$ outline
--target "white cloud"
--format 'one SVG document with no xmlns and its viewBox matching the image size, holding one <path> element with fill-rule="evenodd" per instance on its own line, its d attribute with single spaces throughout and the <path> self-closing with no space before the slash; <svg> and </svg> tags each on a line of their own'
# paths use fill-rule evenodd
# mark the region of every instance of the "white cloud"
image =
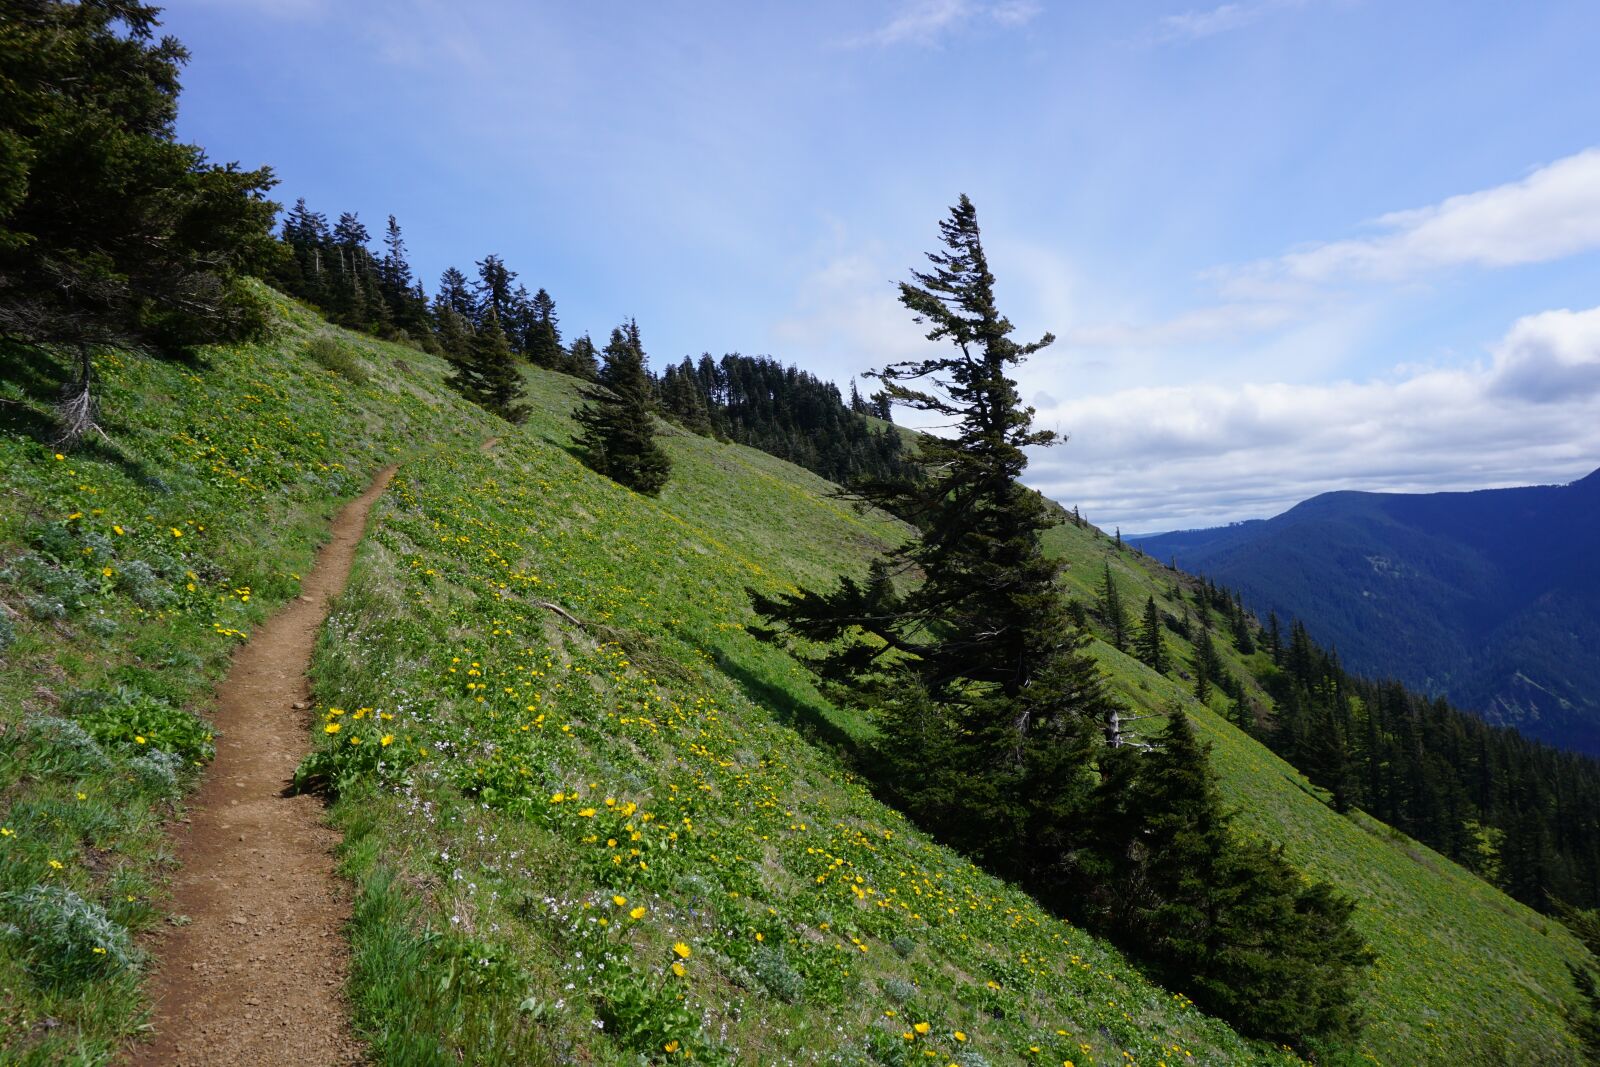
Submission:
<svg viewBox="0 0 1600 1067">
<path fill-rule="evenodd" d="M 285 19 L 320 17 L 328 12 L 330 5 L 329 0 L 186 0 L 179 0 L 162 6 L 171 7 L 191 6 L 198 7 L 208 7 L 232 10 L 248 10 Z"/>
<path fill-rule="evenodd" d="M 1203 308 L 1160 322 L 1142 324 L 1114 323 L 1093 324 L 1065 331 L 1061 340 L 1068 346 L 1097 348 L 1166 347 L 1232 339 L 1247 334 L 1257 333 L 1286 325 L 1294 315 L 1287 306 L 1264 303 L 1232 303 Z"/>
<path fill-rule="evenodd" d="M 1072 431 L 1069 444 L 1035 455 L 1027 481 L 1068 506 L 1079 504 L 1093 521 L 1135 532 L 1206 526 L 1241 518 L 1270 516 L 1311 495 L 1337 489 L 1428 491 L 1567 481 L 1600 467 L 1600 307 L 1583 312 L 1551 311 L 1522 318 L 1491 349 L 1492 359 L 1461 369 L 1405 369 L 1386 379 L 1313 385 L 1253 384 L 1232 388 L 1210 385 L 1132 389 L 1065 402 L 1039 411 L 1040 423 Z"/>
<path fill-rule="evenodd" d="M 928 347 L 923 328 L 916 325 L 897 299 L 897 289 L 888 272 L 882 269 L 875 247 L 837 254 L 802 284 L 794 312 L 773 325 L 772 334 L 777 348 L 783 355 L 820 374 L 850 374 L 925 352 Z"/>
<path fill-rule="evenodd" d="M 1304 0 L 1255 0 L 1255 2 L 1229 2 L 1210 9 L 1196 10 L 1163 17 L 1159 23 L 1161 35 L 1166 39 L 1201 39 L 1247 26 L 1280 9 L 1301 6 Z"/>
<path fill-rule="evenodd" d="M 843 42 L 847 47 L 913 45 L 931 45 L 960 27 L 988 22 L 1007 28 L 1021 27 L 1042 13 L 1042 5 L 1032 0 L 997 0 L 988 3 L 977 0 L 908 0 L 888 22 L 874 30 Z"/>
<path fill-rule="evenodd" d="M 1442 200 L 1434 205 L 1384 214 L 1372 224 L 1384 231 L 1376 236 L 1315 243 L 1266 260 L 1210 269 L 1200 276 L 1215 285 L 1220 302 L 1163 321 L 1091 323 L 1065 333 L 1068 344 L 1100 348 L 1168 348 L 1263 334 L 1325 314 L 1331 291 L 1351 285 L 1383 286 L 1456 267 L 1502 268 L 1551 261 L 1600 249 L 1600 146 L 1540 166 L 1520 180 Z"/>
<path fill-rule="evenodd" d="M 1222 272 L 1225 292 L 1242 295 L 1354 281 L 1390 282 L 1414 277 L 1430 271 L 1459 266 L 1503 267 L 1550 261 L 1600 248 L 1600 148 L 1591 148 L 1541 167 L 1522 180 L 1449 198 L 1430 206 L 1383 215 L 1374 224 L 1388 232 L 1378 236 L 1316 244 L 1269 260 Z"/>
<path fill-rule="evenodd" d="M 1494 383 L 1496 395 L 1540 403 L 1587 399 L 1600 392 L 1600 307 L 1584 311 L 1554 310 L 1520 318 L 1495 350 Z"/>
</svg>

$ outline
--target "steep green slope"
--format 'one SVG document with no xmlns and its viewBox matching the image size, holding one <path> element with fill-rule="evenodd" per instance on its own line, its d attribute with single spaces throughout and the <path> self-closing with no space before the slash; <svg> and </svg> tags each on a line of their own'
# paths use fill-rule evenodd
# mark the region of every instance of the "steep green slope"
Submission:
<svg viewBox="0 0 1600 1067">
<path fill-rule="evenodd" d="M 306 775 L 338 790 L 348 869 L 359 885 L 352 996 L 358 1023 L 392 1062 L 636 1062 L 639 1055 L 753 1062 L 965 1063 L 1245 1063 L 1279 1059 L 1142 979 L 1120 956 L 924 838 L 868 794 L 831 752 L 870 731 L 858 717 L 829 705 L 793 661 L 746 635 L 745 584 L 773 590 L 859 568 L 904 528 L 831 500 L 826 482 L 758 452 L 673 434 L 674 479 L 658 501 L 633 495 L 588 472 L 570 453 L 572 381 L 530 371 L 533 417 L 522 429 L 495 423 L 442 389 L 443 366 L 412 351 L 350 338 L 369 384 L 358 387 L 314 365 L 301 352 L 312 319 L 290 308 L 274 344 L 221 353 L 202 371 L 130 358 L 106 361 L 108 425 L 123 451 L 64 459 L 14 433 L 3 438 L 4 485 L 26 503 L 4 513 L 0 554 L 16 573 L 0 589 L 18 635 L 0 670 L 0 725 L 26 741 L 0 758 L 0 877 L 11 891 L 59 879 L 134 929 L 160 921 L 161 820 L 174 793 L 139 768 L 139 742 L 111 731 L 90 749 L 41 717 L 81 717 L 85 689 L 131 693 L 86 701 L 115 726 L 147 701 L 197 705 L 239 633 L 293 593 L 323 517 L 384 461 L 403 461 L 316 654 L 320 751 Z M 1413 843 L 1332 813 L 1293 771 L 1210 711 L 1194 708 L 1244 823 L 1288 844 L 1294 859 L 1363 899 L 1360 920 L 1379 953 L 1363 1047 L 1379 1062 L 1574 1062 L 1557 1010 L 1576 945 L 1561 931 Z M 137 1008 L 130 974 L 40 988 L 16 938 L 0 939 L 0 1048 L 9 1059 L 97 1061 Z M 1149 708 L 1185 698 L 1178 684 L 1102 647 L 1116 684 Z M 1066 526 L 1054 535 L 1076 590 L 1089 590 L 1111 548 L 1091 533 Z M 1128 597 L 1164 592 L 1168 577 L 1131 552 L 1110 556 Z M 144 560 L 158 585 L 93 581 L 104 565 L 119 576 Z M 30 600 L 68 592 L 75 605 L 34 619 Z"/>
<path fill-rule="evenodd" d="M 263 344 L 215 349 L 195 366 L 105 352 L 95 358 L 107 438 L 65 455 L 33 438 L 50 430 L 46 411 L 64 371 L 21 349 L 0 349 L 0 1062 L 102 1062 L 140 1013 L 137 937 L 165 919 L 159 882 L 174 861 L 165 829 L 211 745 L 207 725 L 183 709 L 203 711 L 231 653 L 249 630 L 294 595 L 335 508 L 362 488 L 376 468 L 416 450 L 418 440 L 471 447 L 492 424 L 445 389 L 436 363 L 344 334 L 337 373 L 307 358 L 303 345 L 321 321 L 279 300 L 280 335 Z"/>
<path fill-rule="evenodd" d="M 626 1062 L 636 1055 L 739 1062 L 1023 1062 L 1047 1055 L 1051 1062 L 1249 1062 L 1274 1059 L 1145 981 L 1115 954 L 925 838 L 870 796 L 825 749 L 807 743 L 784 719 L 822 738 L 859 725 L 829 708 L 787 657 L 743 633 L 745 584 L 771 589 L 832 577 L 841 557 L 865 558 L 903 530 L 830 501 L 826 483 L 760 453 L 681 434 L 670 439 L 675 477 L 657 502 L 595 477 L 565 451 L 573 391 L 564 380 L 536 374 L 533 420 L 488 451 L 451 451 L 402 467 L 318 651 L 316 689 L 329 727 L 316 771 L 347 789 L 335 812 L 350 833 L 352 865 L 372 902 L 402 883 L 424 887 L 422 918 L 460 934 L 448 950 L 416 940 L 396 949 L 393 914 L 374 908 L 357 925 L 361 1021 L 387 1056 L 431 1063 L 443 1046 L 474 1062 L 494 1062 L 518 1027 L 504 1008 L 523 1000 L 538 1023 L 508 1042 L 519 1055 Z M 439 968 L 459 958 L 494 960 L 466 1008 L 436 993 Z M 454 1031 L 467 1018 L 499 1018 L 494 1034 Z"/>
<path fill-rule="evenodd" d="M 1444 857 L 1361 813 L 1339 816 L 1301 774 L 1208 707 L 1201 707 L 1181 678 L 1157 675 L 1140 662 L 1098 641 L 1095 651 L 1121 691 L 1142 708 L 1159 709 L 1178 702 L 1191 713 L 1212 745 L 1223 788 L 1248 829 L 1282 844 L 1300 867 L 1337 885 L 1360 902 L 1356 921 L 1379 955 L 1362 1047 L 1384 1062 L 1577 1062 L 1561 1013 L 1570 986 L 1565 966 L 1578 950 L 1563 927 L 1516 902 Z M 1192 588 L 1194 582 L 1134 550 L 1120 550 L 1099 531 L 1067 525 L 1052 531 L 1049 550 L 1067 563 L 1066 578 L 1075 595 L 1093 604 L 1107 563 L 1131 611 L 1152 595 L 1164 610 L 1181 616 L 1185 607 L 1168 596 L 1176 582 Z M 1231 671 L 1242 679 L 1252 678 L 1250 665 L 1224 637 L 1215 644 Z M 1165 637 L 1184 671 L 1194 662 L 1194 647 L 1170 632 Z M 1265 652 L 1257 652 L 1254 667 L 1264 666 Z M 1216 695 L 1213 702 L 1219 710 L 1227 698 Z"/>
<path fill-rule="evenodd" d="M 672 440 L 679 476 L 661 503 L 640 499 L 589 473 L 567 453 L 571 382 L 534 375 L 537 416 L 521 431 L 497 423 L 447 393 L 439 361 L 346 335 L 333 372 L 309 358 L 304 342 L 321 325 L 289 305 L 271 344 L 216 351 L 200 368 L 113 354 L 99 358 L 109 442 L 60 458 L 34 439 L 51 388 L 17 353 L 8 353 L 0 462 L 7 499 L 0 549 L 7 638 L 0 680 L 0 936 L 0 1059 L 19 1063 L 102 1062 L 139 1019 L 139 935 L 165 918 L 159 882 L 173 860 L 163 829 L 208 750 L 204 693 L 247 630 L 294 593 L 328 513 L 384 462 L 402 462 L 349 589 L 318 650 L 317 681 L 326 758 L 307 769 L 345 792 L 335 815 L 349 829 L 348 864 L 358 881 L 356 1019 L 388 1062 L 637 1062 L 638 1057 L 821 1062 L 1069 1062 L 1284 1061 L 1142 979 L 1120 956 L 924 839 L 855 784 L 825 746 L 864 727 L 826 705 L 790 661 L 743 635 L 743 585 L 826 580 L 842 556 L 866 557 L 903 530 L 829 500 L 825 483 L 762 454 L 686 437 Z"/>
</svg>

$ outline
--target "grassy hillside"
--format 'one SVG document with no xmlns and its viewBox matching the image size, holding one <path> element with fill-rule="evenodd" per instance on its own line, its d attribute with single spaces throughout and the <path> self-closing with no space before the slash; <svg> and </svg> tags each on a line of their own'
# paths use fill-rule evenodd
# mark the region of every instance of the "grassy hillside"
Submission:
<svg viewBox="0 0 1600 1067">
<path fill-rule="evenodd" d="M 1217 711 L 1199 704 L 1181 678 L 1157 675 L 1137 660 L 1097 641 L 1095 652 L 1122 692 L 1143 708 L 1184 705 L 1212 745 L 1225 796 L 1237 807 L 1244 828 L 1281 843 L 1298 866 L 1337 885 L 1360 902 L 1355 921 L 1379 956 L 1362 1047 L 1384 1062 L 1577 1062 L 1565 1035 L 1561 1005 L 1569 989 L 1565 962 L 1580 958 L 1565 928 L 1521 905 L 1432 850 L 1360 813 L 1340 817 L 1299 772 L 1221 717 L 1225 696 L 1213 696 Z M 1075 595 L 1093 604 L 1108 562 L 1124 600 L 1135 615 L 1150 595 L 1167 612 L 1181 615 L 1185 607 L 1168 595 L 1176 582 L 1192 588 L 1193 581 L 1091 529 L 1067 525 L 1052 530 L 1048 549 L 1067 563 L 1066 580 Z M 1214 643 L 1232 673 L 1244 680 L 1266 663 L 1264 650 L 1249 662 L 1224 638 Z M 1184 670 L 1195 660 L 1192 646 L 1170 632 L 1165 637 Z"/>
<path fill-rule="evenodd" d="M 418 440 L 476 442 L 489 425 L 443 390 L 437 368 L 409 362 L 411 354 L 345 337 L 338 373 L 308 359 L 303 350 L 319 320 L 284 303 L 280 334 L 269 343 L 216 350 L 195 366 L 108 353 L 97 358 L 108 437 L 66 456 L 34 439 L 50 431 L 41 400 L 52 398 L 64 372 L 20 350 L 0 350 L 0 784 L 0 1061 L 97 1063 L 142 1010 L 136 975 L 141 951 L 125 936 L 180 917 L 163 914 L 160 885 L 174 855 L 164 829 L 212 746 L 206 726 L 183 709 L 203 710 L 232 650 L 252 628 L 297 591 L 333 509 L 361 489 L 374 469 L 414 451 Z"/>
<path fill-rule="evenodd" d="M 0 514 L 0 594 L 14 639 L 0 661 L 0 890 L 16 932 L 0 938 L 0 1059 L 97 1062 L 138 1013 L 137 952 L 117 935 L 165 921 L 158 885 L 170 852 L 161 831 L 193 769 L 149 749 L 205 756 L 205 735 L 175 709 L 199 709 L 231 646 L 296 588 L 325 516 L 386 461 L 402 464 L 316 652 L 319 750 L 305 776 L 337 791 L 347 870 L 359 885 L 351 992 L 358 1026 L 391 1063 L 638 1062 L 639 1057 L 729 1062 L 1173 1064 L 1275 1062 L 1289 1057 L 1246 1041 L 1142 977 L 1114 951 L 928 841 L 855 782 L 834 752 L 870 727 L 824 700 L 793 661 L 746 635 L 745 585 L 771 590 L 856 569 L 904 529 L 831 500 L 825 482 L 761 453 L 680 434 L 668 439 L 675 475 L 659 501 L 636 496 L 589 472 L 570 454 L 572 382 L 531 371 L 533 418 L 521 429 L 497 425 L 444 390 L 441 364 L 409 350 L 346 337 L 342 375 L 305 355 L 314 319 L 286 306 L 281 335 L 270 344 L 220 352 L 202 369 L 119 356 L 102 359 L 111 445 L 61 459 L 25 435 L 45 385 L 9 364 L 0 469 L 9 504 Z M 1206 709 L 1193 708 L 1246 825 L 1287 844 L 1294 859 L 1362 898 L 1361 922 L 1379 953 L 1363 1047 L 1378 1062 L 1575 1062 L 1558 1015 L 1572 940 L 1517 904 L 1385 828 L 1335 816 L 1291 769 Z M 1102 647 L 1116 684 L 1147 707 L 1185 699 L 1176 683 Z M 1072 584 L 1088 589 L 1111 548 L 1091 532 L 1064 527 L 1055 536 Z M 1127 595 L 1162 592 L 1168 579 L 1132 552 L 1112 557 Z M 21 924 L 25 904 L 57 917 L 48 930 Z M 83 906 L 34 890 L 70 886 Z"/>
</svg>

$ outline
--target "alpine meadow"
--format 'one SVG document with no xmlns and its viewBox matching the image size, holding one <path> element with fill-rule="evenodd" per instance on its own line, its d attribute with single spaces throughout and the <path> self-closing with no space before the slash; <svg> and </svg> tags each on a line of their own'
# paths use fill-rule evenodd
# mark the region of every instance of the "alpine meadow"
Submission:
<svg viewBox="0 0 1600 1067">
<path fill-rule="evenodd" d="M 846 1064 L 861 1067 L 1578 1064 L 1600 1061 L 1600 765 L 1575 733 L 1594 653 L 1570 625 L 1592 576 L 1593 509 L 1539 515 L 1489 507 L 1402 539 L 1386 521 L 1299 537 L 1304 517 L 1126 540 L 1121 529 L 1240 517 L 1309 483 L 1272 465 L 1328 440 L 1313 415 L 1267 414 L 1271 404 L 1358 391 L 1373 406 L 1394 379 L 1250 385 L 1209 348 L 1217 384 L 1193 385 L 1154 353 L 1242 315 L 1261 330 L 1328 311 L 1373 278 L 1420 302 L 1429 286 L 1398 283 L 1434 255 L 1433 223 L 1465 232 L 1486 197 L 1503 237 L 1541 177 L 1378 219 L 1394 231 L 1208 269 L 1222 304 L 1153 326 L 1095 325 L 1094 288 L 1141 269 L 1130 257 L 1065 283 L 1037 242 L 1072 239 L 1023 217 L 1000 162 L 878 152 L 895 137 L 872 110 L 827 109 L 826 124 L 858 152 L 863 199 L 884 181 L 883 232 L 799 281 L 802 260 L 844 246 L 855 208 L 755 227 L 767 123 L 807 131 L 813 97 L 890 101 L 884 84 L 961 56 L 995 109 L 1023 107 L 1032 53 L 1071 27 L 1047 4 L 886 2 L 876 29 L 815 31 L 791 14 L 685 9 L 683 27 L 641 11 L 614 39 L 620 66 L 541 96 L 535 162 L 467 171 L 369 136 L 268 167 L 216 162 L 192 139 L 220 114 L 239 143 L 278 144 L 278 108 L 321 94 L 339 36 L 375 127 L 403 111 L 443 144 L 519 144 L 519 123 L 490 107 L 450 118 L 426 100 L 436 67 L 487 85 L 506 46 L 527 42 L 542 79 L 572 77 L 606 35 L 577 11 L 373 9 L 357 31 L 330 5 L 150 7 L 139 0 L 5 0 L 0 9 L 0 1058 L 6 1064 Z M 1472 388 L 1539 422 L 1538 456 L 1580 457 L 1588 430 L 1551 444 L 1568 407 L 1600 399 L 1600 331 L 1559 318 L 1560 339 L 1417 375 L 1410 396 L 1447 377 L 1466 424 Z M 1079 17 L 1130 68 L 1331 13 L 1321 4 L 1236 3 L 1121 26 Z M 1484 716 L 1432 682 L 1487 664 L 1529 693 L 1559 669 L 1563 711 Z M 1488 584 L 1451 585 L 1458 540 L 1515 575 L 1542 543 L 1542 595 L 1512 606 Z M 1479 461 L 1382 480 L 1354 445 L 1323 457 L 1327 487 L 1440 485 Z M 738 94 L 699 82 L 753 32 L 773 49 Z M 806 367 L 775 356 L 686 349 L 685 333 L 835 353 Z M 641 180 L 655 216 L 698 228 L 687 242 L 651 223 L 616 241 Z M 310 145 L 352 102 L 334 94 L 284 128 Z M 319 210 L 320 196 L 418 210 L 370 230 L 358 210 Z M 1115 202 L 1139 183 L 1106 171 L 1072 187 Z M 522 182 L 541 192 L 480 228 L 476 213 Z M 756 289 L 800 293 L 763 333 Z M 661 118 L 673 101 L 728 118 L 726 128 Z M 693 145 L 695 186 L 651 154 Z M 1476 426 L 1510 465 L 1520 428 Z M 602 127 L 610 168 L 574 174 Z M 1503 648 L 1483 637 L 1511 615 L 1530 622 Z M 725 263 L 769 247 L 772 275 Z M 1359 556 L 1390 579 L 1375 607 Z M 229 75 L 211 76 L 198 41 L 222 49 Z M 877 277 L 880 246 L 917 263 Z M 835 81 L 794 72 L 807 47 Z M 962 151 L 1010 138 L 1010 119 Z"/>
</svg>

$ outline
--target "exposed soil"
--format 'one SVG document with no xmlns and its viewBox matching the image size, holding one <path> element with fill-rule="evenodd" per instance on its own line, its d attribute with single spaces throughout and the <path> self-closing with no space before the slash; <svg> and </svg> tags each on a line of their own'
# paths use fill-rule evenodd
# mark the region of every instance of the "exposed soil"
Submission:
<svg viewBox="0 0 1600 1067">
<path fill-rule="evenodd" d="M 340 837 L 325 824 L 323 804 L 313 796 L 284 796 L 296 766 L 309 749 L 309 691 L 306 674 L 313 645 L 332 599 L 344 588 L 370 509 L 395 472 L 392 467 L 380 472 L 363 495 L 341 510 L 299 597 L 270 620 L 239 650 L 219 691 L 216 711 L 217 755 L 192 803 L 188 828 L 179 841 L 181 868 L 175 880 L 174 913 L 188 917 L 154 947 L 159 964 L 150 986 L 156 1004 L 151 1038 L 129 1050 L 127 1062 L 138 1067 L 187 1067 L 191 1065 L 327 1065 L 363 1063 L 363 1048 L 350 1032 L 343 997 L 349 955 L 342 928 L 349 916 L 348 888 L 335 874 L 332 852 Z"/>
</svg>

